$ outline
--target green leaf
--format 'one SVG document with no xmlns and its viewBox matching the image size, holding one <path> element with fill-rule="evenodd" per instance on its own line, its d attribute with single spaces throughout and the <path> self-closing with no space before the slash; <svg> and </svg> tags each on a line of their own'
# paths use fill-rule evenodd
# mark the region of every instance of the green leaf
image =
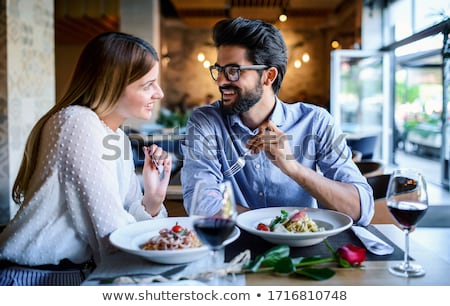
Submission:
<svg viewBox="0 0 450 306">
<path fill-rule="evenodd" d="M 249 270 L 252 272 L 256 272 L 260 267 L 264 259 L 264 256 L 262 255 L 258 255 L 255 259 L 246 265 L 245 264 L 244 268 Z"/>
<path fill-rule="evenodd" d="M 304 269 L 297 270 L 294 272 L 298 275 L 305 276 L 312 279 L 320 281 L 328 279 L 332 277 L 337 273 L 331 269 L 327 268 L 319 268 L 321 269 L 315 268 L 302 268 Z"/>
<path fill-rule="evenodd" d="M 272 267 L 282 258 L 289 256 L 290 250 L 289 246 L 287 245 L 279 245 L 270 249 L 263 254 L 264 259 L 262 263 L 260 264 L 263 266 Z"/>
<path fill-rule="evenodd" d="M 288 212 L 285 210 L 281 210 L 281 215 L 274 218 L 269 225 L 269 229 L 270 228 L 272 232 L 276 224 L 283 224 L 286 220 L 287 222 L 288 216 Z"/>
<path fill-rule="evenodd" d="M 277 262 L 282 258 L 289 256 L 290 250 L 289 246 L 285 245 L 278 245 L 268 250 L 261 255 L 259 255 L 253 260 L 251 262 L 244 266 L 244 269 L 249 270 L 252 272 L 258 272 L 261 266 L 268 267 L 274 267 Z"/>
<path fill-rule="evenodd" d="M 319 255 L 314 255 L 316 256 L 302 257 L 292 258 L 293 261 L 295 265 L 297 265 L 301 263 L 304 265 L 308 263 L 310 263 L 314 264 L 316 261 L 321 259 L 321 256 Z"/>
<path fill-rule="evenodd" d="M 274 271 L 278 273 L 291 273 L 295 271 L 295 267 L 293 262 L 291 258 L 289 257 L 284 257 L 277 261 L 274 266 Z"/>
</svg>

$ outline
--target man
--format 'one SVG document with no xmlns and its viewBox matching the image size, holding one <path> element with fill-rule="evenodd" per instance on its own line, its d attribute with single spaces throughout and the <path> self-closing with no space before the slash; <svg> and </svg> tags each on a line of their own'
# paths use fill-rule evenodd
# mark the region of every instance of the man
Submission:
<svg viewBox="0 0 450 306">
<path fill-rule="evenodd" d="M 182 148 L 185 160 L 181 178 L 183 187 L 185 209 L 188 213 L 195 185 L 200 180 L 205 180 L 211 185 L 207 190 L 216 189 L 217 184 L 225 180 L 231 181 L 240 211 L 272 206 L 291 206 L 318 207 L 336 210 L 347 214 L 359 225 L 369 224 L 374 212 L 372 190 L 351 159 L 352 155 L 340 130 L 334 126 L 333 119 L 325 109 L 305 103 L 286 104 L 277 97 L 286 69 L 287 61 L 286 45 L 280 32 L 271 24 L 261 21 L 240 18 L 218 21 L 213 30 L 213 39 L 218 52 L 216 63 L 210 67 L 211 76 L 217 84 L 223 98 L 210 105 L 199 108 L 192 113 L 187 126 L 187 136 Z M 226 177 L 222 174 L 237 161 L 238 157 L 250 149 L 251 154 L 247 156 L 245 167 L 232 177 Z M 220 208 L 211 198 L 210 214 L 214 215 Z M 208 198 L 210 190 L 203 195 Z"/>
</svg>

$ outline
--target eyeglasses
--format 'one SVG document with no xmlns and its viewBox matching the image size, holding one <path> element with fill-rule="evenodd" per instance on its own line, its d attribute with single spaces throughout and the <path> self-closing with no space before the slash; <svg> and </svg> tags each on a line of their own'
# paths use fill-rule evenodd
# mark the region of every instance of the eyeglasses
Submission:
<svg viewBox="0 0 450 306">
<path fill-rule="evenodd" d="M 268 68 L 268 66 L 264 65 L 245 65 L 241 66 L 233 64 L 230 65 L 227 65 L 223 67 L 218 65 L 213 65 L 209 67 L 210 72 L 212 77 L 214 81 L 218 81 L 217 80 L 221 71 L 223 71 L 225 76 L 228 81 L 235 82 L 239 80 L 241 71 L 244 70 L 263 70 Z"/>
</svg>

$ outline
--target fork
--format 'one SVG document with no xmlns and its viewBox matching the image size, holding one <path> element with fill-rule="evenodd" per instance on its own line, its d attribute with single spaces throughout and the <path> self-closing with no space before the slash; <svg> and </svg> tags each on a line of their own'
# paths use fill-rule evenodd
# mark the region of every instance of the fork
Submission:
<svg viewBox="0 0 450 306">
<path fill-rule="evenodd" d="M 241 154 L 236 162 L 228 169 L 222 174 L 227 177 L 231 177 L 235 175 L 238 172 L 245 166 L 246 162 L 245 158 L 249 155 L 251 154 L 251 150 L 247 150 L 245 153 Z"/>
</svg>

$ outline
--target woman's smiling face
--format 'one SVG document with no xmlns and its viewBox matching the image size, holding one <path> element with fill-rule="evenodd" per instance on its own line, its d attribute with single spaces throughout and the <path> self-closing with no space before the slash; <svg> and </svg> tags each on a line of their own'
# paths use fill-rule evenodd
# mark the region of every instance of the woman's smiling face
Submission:
<svg viewBox="0 0 450 306">
<path fill-rule="evenodd" d="M 159 73 L 159 65 L 155 64 L 151 70 L 145 75 L 143 77 L 128 85 L 120 98 L 118 102 L 116 110 L 114 111 L 117 115 L 126 119 L 130 118 L 148 120 L 151 118 L 152 113 L 155 102 L 163 98 L 164 94 L 160 86 L 156 81 Z"/>
</svg>

